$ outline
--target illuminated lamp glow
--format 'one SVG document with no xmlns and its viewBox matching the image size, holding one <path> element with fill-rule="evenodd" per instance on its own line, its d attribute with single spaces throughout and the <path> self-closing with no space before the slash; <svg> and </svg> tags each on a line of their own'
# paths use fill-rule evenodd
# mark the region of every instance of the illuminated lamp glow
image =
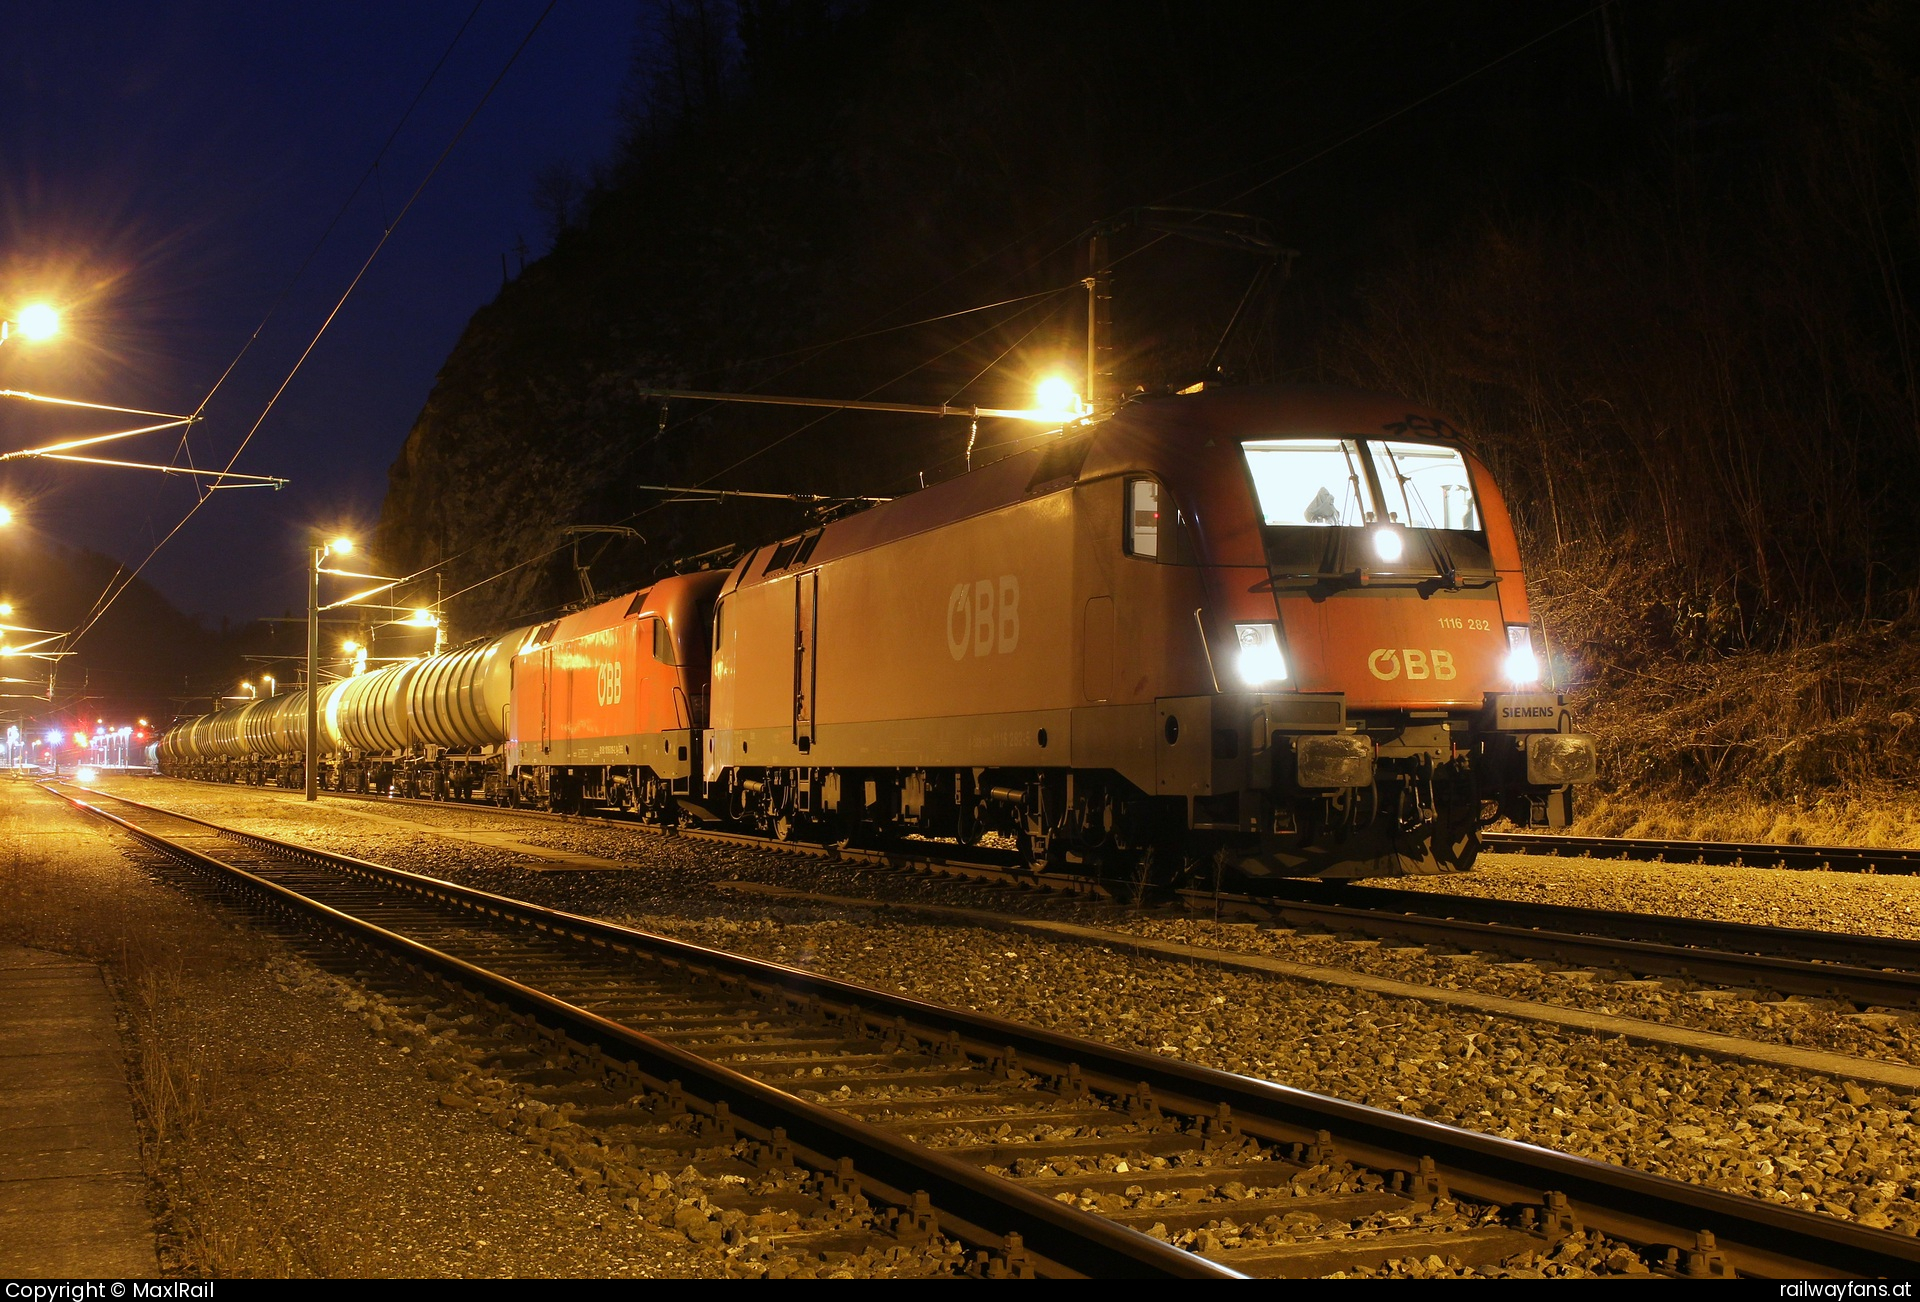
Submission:
<svg viewBox="0 0 1920 1302">
<path fill-rule="evenodd" d="M 1070 418 L 1083 414 L 1080 402 L 1080 396 L 1069 381 L 1059 376 L 1050 376 L 1040 382 L 1036 390 L 1036 409 L 1042 413 Z"/>
<path fill-rule="evenodd" d="M 51 730 L 46 735 L 46 744 L 51 747 L 56 747 L 61 744 L 64 739 L 64 734 L 58 730 Z"/>
<path fill-rule="evenodd" d="M 13 521 L 13 514 L 11 508 L 0 505 L 0 526 L 10 525 Z M 11 610 L 9 606 L 3 613 L 11 614 Z"/>
<path fill-rule="evenodd" d="M 343 555 L 351 553 L 354 545 L 351 539 L 344 537 L 340 537 L 331 541 L 328 545 L 328 549 L 335 553 Z"/>
<path fill-rule="evenodd" d="M 1531 628 L 1526 625 L 1508 625 L 1507 629 L 1509 646 L 1505 667 L 1508 679 L 1516 685 L 1529 685 L 1537 683 L 1542 675 L 1539 660 L 1532 647 Z"/>
<path fill-rule="evenodd" d="M 79 746 L 86 746 L 89 742 L 88 734 L 76 731 L 73 735 L 74 743 Z"/>
<path fill-rule="evenodd" d="M 1381 528 L 1374 531 L 1373 538 L 1373 545 L 1376 555 L 1380 560 L 1390 563 L 1400 560 L 1404 551 L 1403 541 L 1398 531 L 1390 528 Z"/>
<path fill-rule="evenodd" d="M 91 783 L 97 780 L 98 776 L 97 770 L 90 766 L 83 766 L 76 771 L 76 779 L 83 784 Z"/>
<path fill-rule="evenodd" d="M 1280 644 L 1278 627 L 1271 623 L 1235 624 L 1236 637 L 1239 647 L 1238 672 L 1248 686 L 1259 687 L 1286 681 L 1288 670 Z"/>
<path fill-rule="evenodd" d="M 43 303 L 28 305 L 21 311 L 15 324 L 20 334 L 30 341 L 38 342 L 52 337 L 59 330 L 59 314 L 54 308 Z"/>
</svg>

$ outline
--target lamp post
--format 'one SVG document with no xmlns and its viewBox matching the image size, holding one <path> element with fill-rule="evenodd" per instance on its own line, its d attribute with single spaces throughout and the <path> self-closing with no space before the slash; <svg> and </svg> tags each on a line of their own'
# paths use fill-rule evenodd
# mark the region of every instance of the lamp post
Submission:
<svg viewBox="0 0 1920 1302">
<path fill-rule="evenodd" d="M 22 308 L 16 317 L 0 321 L 0 343 L 6 343 L 15 333 L 31 342 L 39 342 L 51 337 L 59 330 L 59 314 L 55 309 L 44 304 L 32 304 Z"/>
<path fill-rule="evenodd" d="M 305 801 L 317 801 L 317 757 L 319 633 L 319 580 L 325 560 L 331 554 L 349 554 L 353 545 L 350 539 L 342 537 L 321 545 L 315 549 L 309 576 L 306 725 L 305 736 Z"/>
</svg>

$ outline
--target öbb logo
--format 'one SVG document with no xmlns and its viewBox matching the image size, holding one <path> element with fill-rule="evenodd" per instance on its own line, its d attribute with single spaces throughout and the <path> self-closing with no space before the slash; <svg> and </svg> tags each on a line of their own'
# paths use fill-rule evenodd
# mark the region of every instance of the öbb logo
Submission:
<svg viewBox="0 0 1920 1302">
<path fill-rule="evenodd" d="M 1380 648 L 1370 652 L 1366 665 L 1374 677 L 1382 681 L 1392 681 L 1404 675 L 1408 681 L 1417 681 L 1431 679 L 1446 681 L 1456 679 L 1457 673 L 1451 652 L 1444 649 L 1429 650 Z"/>
<path fill-rule="evenodd" d="M 946 638 L 951 657 L 958 662 L 971 654 L 976 657 L 1012 653 L 1017 647 L 1020 636 L 1019 600 L 1020 588 L 1017 575 L 1001 575 L 998 580 L 982 579 L 971 584 L 959 582 L 951 591 L 946 610 Z"/>
<path fill-rule="evenodd" d="M 622 692 L 622 665 L 616 661 L 596 665 L 596 695 L 599 706 L 620 704 Z"/>
</svg>

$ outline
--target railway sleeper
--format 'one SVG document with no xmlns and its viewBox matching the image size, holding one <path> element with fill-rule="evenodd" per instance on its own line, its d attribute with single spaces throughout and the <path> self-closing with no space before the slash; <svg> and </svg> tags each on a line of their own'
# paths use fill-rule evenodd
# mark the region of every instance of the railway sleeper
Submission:
<svg viewBox="0 0 1920 1302">
<path fill-rule="evenodd" d="M 1366 1254 L 1381 1253 L 1378 1261 L 1411 1254 L 1425 1240 L 1448 1256 L 1465 1261 L 1460 1249 L 1470 1243 L 1488 1243 L 1496 1261 L 1517 1251 L 1530 1252 L 1582 1233 L 1566 1198 L 1549 1192 L 1537 1207 L 1514 1209 L 1510 1197 L 1500 1199 L 1510 1207 L 1505 1214 L 1491 1207 L 1468 1213 L 1479 1221 L 1467 1228 L 1436 1233 L 1431 1226 L 1373 1225 L 1348 1229 L 1394 1230 L 1366 1240 L 1362 1255 L 1356 1258 L 1338 1238 L 1309 1246 L 1273 1243 L 1227 1244 L 1216 1241 L 1211 1229 L 1179 1231 L 1185 1238 L 1178 1246 L 1190 1247 L 1238 1269 L 1243 1262 L 1250 1273 L 1301 1273 L 1303 1266 L 1348 1268 L 1376 1260 Z M 617 1163 L 667 1138 L 676 1151 L 689 1140 L 698 1141 L 692 1151 L 697 1165 L 724 1164 L 727 1170 L 762 1171 L 757 1159 L 768 1141 L 765 1133 L 755 1136 L 756 1127 L 735 1126 L 724 1100 L 704 1104 L 688 1099 L 675 1082 L 653 1079 L 636 1063 L 629 1063 L 621 1079 L 643 1091 L 635 1101 L 661 1099 L 673 1119 L 656 1123 L 655 1134 L 609 1150 L 607 1157 L 567 1155 L 566 1161 L 584 1169 L 582 1181 L 618 1184 L 624 1177 Z M 1311 1163 L 1290 1182 L 1310 1197 L 1345 1192 L 1411 1194 L 1408 1203 L 1416 1208 L 1430 1189 L 1444 1197 L 1430 1162 L 1422 1161 L 1417 1172 L 1395 1172 L 1392 1182 L 1370 1172 L 1358 1172 L 1337 1160 L 1330 1138 L 1323 1130 L 1309 1138 L 1285 1133 L 1287 1128 L 1266 1121 L 1252 1128 L 1264 1133 L 1262 1139 L 1239 1138 L 1239 1157 L 1262 1151 L 1283 1152 L 1296 1164 Z M 1234 1119 L 1217 1105 L 1173 1097 L 1166 1105 L 1184 1120 L 1185 1130 L 1093 1138 L 1082 1142 L 1106 1155 L 1124 1146 L 1130 1157 L 1167 1144 L 1172 1155 L 1194 1151 L 1196 1140 L 1211 1139 L 1202 1161 L 1182 1173 L 1189 1177 L 1201 1170 L 1217 1171 L 1216 1163 L 1233 1158 Z M 861 1173 L 854 1182 L 860 1192 L 847 1195 L 850 1167 L 818 1153 L 795 1147 L 794 1159 L 820 1174 L 785 1186 L 771 1179 L 763 1184 L 762 1193 L 805 1188 L 810 1179 L 836 1211 L 874 1218 L 860 1206 L 871 1196 L 893 1208 L 880 1216 L 895 1221 L 915 1204 L 913 1191 L 892 1188 Z M 573 1039 L 566 1032 L 541 1026 L 530 1012 L 503 1021 L 496 1029 L 503 1034 L 521 1033 L 548 1046 L 551 1063 L 541 1071 L 589 1065 L 617 1071 L 619 1057 Z M 1017 1273 L 1032 1259 L 1016 1236 L 999 1237 L 973 1226 L 961 1236 L 977 1246 L 969 1270 L 998 1275 Z M 1069 1069 L 1064 1079 L 1131 1106 L 1140 1121 L 1159 1115 L 1161 1104 L 1144 1084 L 1088 1076 Z M 1728 1272 L 1727 1257 L 1715 1247 L 1712 1236 L 1702 1232 L 1692 1248 L 1675 1248 L 1661 1263 L 1669 1270 L 1707 1277 Z M 975 1081 L 1001 1075 L 1001 1083 L 1029 1078 L 1007 1048 L 949 1040 L 950 1044 L 965 1051 L 967 1063 L 984 1062 L 986 1066 L 961 1074 Z M 988 1153 L 1003 1158 L 1018 1152 L 1016 1160 L 1036 1161 L 1041 1153 L 1051 1161 L 1075 1155 L 1061 1150 L 1074 1141 L 1009 1143 L 1004 1140 L 990 1146 L 956 1146 L 939 1149 L 945 1155 Z M 861 1033 L 870 1031 L 876 1043 L 892 1035 L 898 1043 L 899 1025 L 876 1017 L 870 1024 L 855 1006 L 820 1005 L 814 1009 Z M 1220 1226 L 1233 1219 L 1234 1200 L 1215 1198 L 1200 1206 L 1182 1206 L 1179 1214 L 1220 1211 Z M 542 1127 L 523 1118 L 501 1117 L 504 1126 L 533 1137 Z M 807 1074 L 806 1083 L 814 1087 L 839 1081 L 839 1076 Z M 1166 1157 L 1156 1152 L 1140 1164 L 1168 1169 Z M 473 996 L 452 980 L 438 983 L 469 1001 Z M 688 963 L 687 971 L 703 975 L 711 973 L 709 965 Z M 862 1058 L 892 1060 L 900 1054 L 867 1054 Z M 1154 1222 L 1163 1236 L 1173 1233 L 1162 1220 Z M 1148 1173 L 1114 1172 L 1138 1180 Z M 604 1160 L 608 1174 L 598 1173 L 593 1166 Z M 979 1248 L 998 1239 L 1001 1249 Z M 870 1077 L 856 1080 L 862 1087 L 872 1083 Z M 359 952 L 379 953 L 363 944 Z M 669 1135 L 659 1132 L 660 1124 L 669 1127 Z M 604 1137 L 590 1143 L 604 1147 Z M 489 1006 L 506 1012 L 497 1001 Z M 376 966 L 388 966 L 384 957 Z M 662 1110 L 648 1108 L 657 1117 Z"/>
</svg>

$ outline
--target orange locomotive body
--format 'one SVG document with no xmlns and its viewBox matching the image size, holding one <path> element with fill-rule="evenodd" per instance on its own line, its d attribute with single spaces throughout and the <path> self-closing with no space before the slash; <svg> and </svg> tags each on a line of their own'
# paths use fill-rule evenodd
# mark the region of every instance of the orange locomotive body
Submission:
<svg viewBox="0 0 1920 1302">
<path fill-rule="evenodd" d="M 1481 824 L 1502 811 L 1524 823 L 1566 824 L 1572 785 L 1594 777 L 1594 751 L 1555 695 L 1540 691 L 1516 540 L 1497 486 L 1447 423 L 1397 400 L 1330 389 L 1247 389 L 1133 402 L 1108 420 L 921 492 L 750 554 L 729 575 L 715 612 L 711 724 L 702 746 L 709 799 L 732 818 L 788 836 L 838 837 L 868 830 L 958 836 L 1010 832 L 1034 863 L 1158 877 L 1211 859 L 1246 874 L 1374 875 L 1431 872 L 1470 865 Z"/>
<path fill-rule="evenodd" d="M 506 752 L 510 796 L 515 802 L 576 810 L 588 804 L 649 811 L 672 821 L 682 799 L 694 796 L 697 736 L 705 721 L 711 606 L 724 575 L 705 573 L 663 579 L 650 588 L 577 611 L 533 629 L 514 655 L 511 724 Z"/>
</svg>

